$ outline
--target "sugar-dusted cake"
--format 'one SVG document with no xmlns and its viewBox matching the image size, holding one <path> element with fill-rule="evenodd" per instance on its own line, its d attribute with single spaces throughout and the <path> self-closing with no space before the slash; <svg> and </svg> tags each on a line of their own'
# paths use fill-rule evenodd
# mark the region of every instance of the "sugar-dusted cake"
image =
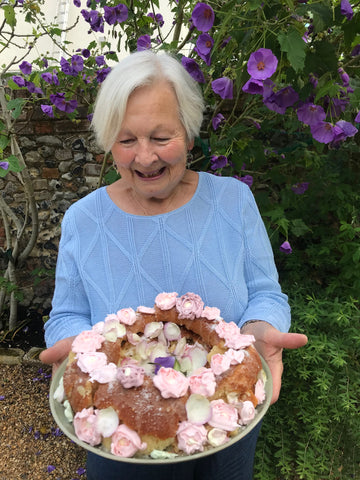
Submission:
<svg viewBox="0 0 360 480">
<path fill-rule="evenodd" d="M 253 344 L 254 336 L 241 334 L 237 324 L 221 319 L 219 308 L 206 306 L 199 296 L 191 292 L 181 296 L 176 293 L 159 293 L 153 307 L 124 308 L 110 315 L 87 331 L 80 333 L 74 340 L 63 377 L 55 393 L 56 400 L 64 404 L 66 416 L 73 422 L 75 433 L 79 439 L 93 446 L 98 446 L 120 457 L 145 456 L 156 458 L 168 458 L 175 455 L 189 455 L 222 445 L 254 419 L 257 405 L 265 401 L 265 378 L 260 358 Z"/>
</svg>

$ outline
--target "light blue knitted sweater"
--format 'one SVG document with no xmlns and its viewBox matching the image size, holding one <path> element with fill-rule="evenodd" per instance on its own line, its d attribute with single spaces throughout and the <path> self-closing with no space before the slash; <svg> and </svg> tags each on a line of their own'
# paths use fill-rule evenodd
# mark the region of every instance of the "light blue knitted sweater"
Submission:
<svg viewBox="0 0 360 480">
<path fill-rule="evenodd" d="M 103 319 L 107 315 L 126 307 L 153 306 L 156 295 L 161 292 L 176 292 L 180 295 L 190 292 L 199 294 L 206 305 L 220 308 L 222 317 L 227 321 L 233 321 L 240 325 L 251 319 L 259 319 L 267 321 L 282 331 L 287 331 L 290 324 L 290 310 L 287 300 L 278 283 L 278 277 L 269 240 L 251 191 L 244 183 L 232 178 L 218 177 L 201 171 L 197 189 L 192 199 L 185 205 L 171 212 L 153 216 L 138 216 L 125 213 L 112 202 L 105 187 L 96 190 L 70 207 L 64 217 L 56 273 L 56 284 L 50 318 L 45 325 L 45 336 L 48 347 L 63 338 L 77 334 Z"/>
</svg>

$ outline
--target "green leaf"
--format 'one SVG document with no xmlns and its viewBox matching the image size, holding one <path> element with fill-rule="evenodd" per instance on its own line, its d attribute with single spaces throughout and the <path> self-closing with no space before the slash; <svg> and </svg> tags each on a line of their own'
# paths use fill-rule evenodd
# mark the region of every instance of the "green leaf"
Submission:
<svg viewBox="0 0 360 480">
<path fill-rule="evenodd" d="M 21 172 L 23 169 L 24 168 L 20 163 L 18 159 L 15 155 L 11 155 L 7 158 L 3 160 L 9 162 L 9 170 L 15 172 Z"/>
<path fill-rule="evenodd" d="M 7 109 L 12 111 L 12 115 L 14 119 L 17 119 L 20 115 L 21 114 L 23 105 L 26 103 L 26 99 L 18 98 L 16 99 L 10 100 L 7 105 Z"/>
<path fill-rule="evenodd" d="M 306 225 L 302 219 L 298 218 L 291 221 L 291 223 L 290 230 L 292 234 L 298 237 L 299 237 L 310 231 L 309 227 Z"/>
<path fill-rule="evenodd" d="M 0 151 L 6 150 L 5 149 L 8 145 L 10 141 L 10 140 L 7 136 L 3 135 L 0 135 Z"/>
<path fill-rule="evenodd" d="M 5 22 L 11 27 L 15 27 L 16 25 L 16 20 L 14 7 L 9 5 L 6 5 L 1 8 L 4 10 Z"/>
<path fill-rule="evenodd" d="M 293 68 L 297 72 L 301 71 L 304 67 L 306 55 L 305 48 L 306 50 L 306 44 L 303 40 L 301 34 L 297 30 L 293 29 L 288 33 L 280 33 L 278 36 L 278 40 L 282 51 L 287 53 L 288 60 Z"/>
</svg>

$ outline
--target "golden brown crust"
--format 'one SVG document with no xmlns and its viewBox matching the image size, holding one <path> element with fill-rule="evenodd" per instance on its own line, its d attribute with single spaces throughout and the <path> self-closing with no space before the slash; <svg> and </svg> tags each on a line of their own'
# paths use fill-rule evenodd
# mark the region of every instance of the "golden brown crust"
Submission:
<svg viewBox="0 0 360 480">
<path fill-rule="evenodd" d="M 74 412 L 79 412 L 84 408 L 88 408 L 92 406 L 94 393 L 97 387 L 96 382 L 92 383 L 89 379 L 89 375 L 81 371 L 76 362 L 69 362 L 64 373 L 63 378 L 64 389 L 66 397 L 69 401 L 71 407 Z"/>
</svg>

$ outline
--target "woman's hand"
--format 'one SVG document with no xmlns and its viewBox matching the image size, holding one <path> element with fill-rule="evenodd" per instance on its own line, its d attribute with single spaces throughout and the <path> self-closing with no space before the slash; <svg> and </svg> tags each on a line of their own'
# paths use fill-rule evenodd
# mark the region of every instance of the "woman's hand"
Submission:
<svg viewBox="0 0 360 480">
<path fill-rule="evenodd" d="M 51 347 L 45 350 L 41 353 L 39 357 L 42 362 L 46 364 L 53 364 L 53 374 L 56 370 L 67 357 L 71 349 L 72 344 L 75 337 L 74 335 L 73 337 L 69 337 L 61 340 L 57 342 Z"/>
<path fill-rule="evenodd" d="M 273 391 L 271 404 L 275 403 L 279 397 L 281 386 L 281 378 L 283 370 L 282 355 L 283 348 L 294 349 L 305 346 L 308 340 L 306 335 L 294 333 L 283 333 L 279 331 L 274 327 L 268 323 L 263 321 L 255 321 L 245 324 L 241 331 L 244 334 L 253 334 L 256 340 L 255 347 L 266 362 L 271 372 L 273 381 Z"/>
</svg>

